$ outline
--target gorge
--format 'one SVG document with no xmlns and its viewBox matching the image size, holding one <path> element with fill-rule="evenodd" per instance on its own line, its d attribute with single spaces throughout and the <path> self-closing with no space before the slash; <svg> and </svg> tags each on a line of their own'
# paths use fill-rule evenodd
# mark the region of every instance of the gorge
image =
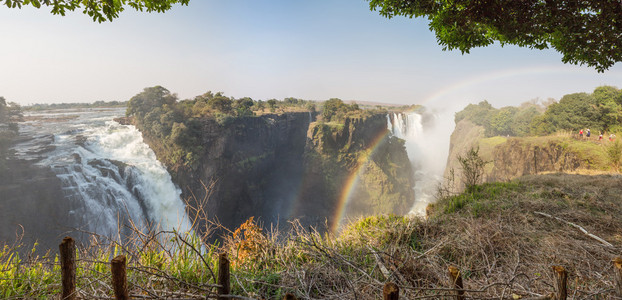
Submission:
<svg viewBox="0 0 622 300">
<path fill-rule="evenodd" d="M 209 219 L 217 218 L 224 227 L 234 228 L 250 217 L 258 217 L 266 224 L 276 224 L 280 221 L 298 219 L 303 224 L 317 226 L 336 231 L 342 220 L 375 213 L 383 214 L 390 213 L 402 215 L 410 212 L 416 198 L 414 168 L 422 166 L 413 165 L 407 152 L 406 140 L 398 138 L 399 127 L 405 132 L 407 126 L 422 126 L 421 118 L 409 124 L 405 123 L 406 115 L 381 113 L 361 118 L 347 118 L 340 124 L 317 122 L 315 113 L 301 112 L 279 114 L 268 114 L 256 117 L 237 118 L 225 126 L 212 119 L 201 119 L 200 140 L 203 150 L 196 166 L 186 166 L 166 161 L 167 149 L 160 139 L 149 135 L 148 131 L 142 130 L 146 142 L 168 166 L 174 181 L 179 185 L 187 202 L 191 205 L 202 205 Z M 413 134 L 410 143 L 417 138 Z M 420 115 L 413 113 L 412 118 Z"/>
<path fill-rule="evenodd" d="M 25 241 L 32 244 L 36 240 L 46 249 L 53 248 L 61 235 L 72 230 L 87 239 L 91 233 L 115 239 L 133 226 L 146 230 L 150 228 L 188 230 L 195 215 L 185 216 L 184 206 L 202 206 L 202 211 L 207 213 L 202 221 L 217 220 L 226 228 L 235 228 L 252 216 L 267 226 L 287 224 L 288 220 L 298 219 L 303 224 L 336 231 L 345 220 L 371 214 L 408 214 L 421 193 L 416 187 L 421 184 L 421 163 L 411 161 L 413 156 L 423 162 L 422 153 L 409 153 L 424 127 L 432 125 L 433 116 L 416 113 L 378 113 L 356 118 L 347 118 L 341 123 L 318 122 L 318 113 L 294 112 L 237 118 L 224 125 L 211 118 L 201 119 L 200 142 L 204 150 L 195 166 L 175 165 L 168 161 L 165 142 L 128 124 L 121 109 L 101 109 L 97 110 L 63 110 L 35 112 L 26 115 L 26 122 L 20 123 L 20 135 L 13 148 L 15 152 L 11 168 L 19 171 L 4 179 L 0 192 L 11 212 L 2 218 L 1 240 L 10 241 L 23 232 Z M 33 215 L 31 207 L 36 207 L 40 212 Z"/>
</svg>

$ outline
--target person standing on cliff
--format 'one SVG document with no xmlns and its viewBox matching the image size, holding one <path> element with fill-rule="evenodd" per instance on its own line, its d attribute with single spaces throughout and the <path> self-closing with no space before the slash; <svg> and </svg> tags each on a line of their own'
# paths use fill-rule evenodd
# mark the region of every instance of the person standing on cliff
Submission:
<svg viewBox="0 0 622 300">
<path fill-rule="evenodd" d="M 579 134 L 582 139 L 583 135 L 583 130 L 581 129 L 579 133 Z"/>
<path fill-rule="evenodd" d="M 588 128 L 586 133 L 586 137 L 589 138 L 591 134 L 590 129 Z"/>
</svg>

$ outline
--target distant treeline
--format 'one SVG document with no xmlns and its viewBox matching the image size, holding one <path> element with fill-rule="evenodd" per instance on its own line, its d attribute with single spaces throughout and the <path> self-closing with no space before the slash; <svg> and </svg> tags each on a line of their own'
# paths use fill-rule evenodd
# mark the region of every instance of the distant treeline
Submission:
<svg viewBox="0 0 622 300">
<path fill-rule="evenodd" d="M 333 98 L 323 102 L 319 102 L 289 97 L 282 100 L 271 99 L 267 100 L 254 100 L 248 97 L 238 98 L 229 97 L 220 92 L 216 93 L 209 91 L 192 99 L 179 100 L 177 96 L 165 88 L 160 86 L 146 88 L 128 101 L 126 116 L 133 117 L 141 131 L 164 142 L 170 155 L 169 160 L 176 164 L 193 165 L 202 149 L 200 141 L 201 134 L 200 119 L 209 118 L 216 120 L 222 126 L 229 124 L 237 118 L 254 116 L 273 113 L 296 112 L 319 112 L 319 122 L 341 122 L 347 117 L 363 117 L 378 111 L 361 109 L 356 103 L 348 104 L 337 98 Z"/>
<path fill-rule="evenodd" d="M 127 101 L 96 101 L 92 103 L 63 103 L 41 104 L 36 104 L 25 106 L 23 110 L 32 111 L 44 110 L 57 109 L 67 109 L 90 108 L 115 107 L 123 107 L 127 105 Z"/>
<path fill-rule="evenodd" d="M 599 131 L 614 132 L 622 132 L 622 90 L 611 86 L 602 86 L 595 89 L 593 93 L 576 93 L 563 96 L 558 103 L 552 100 L 541 103 L 534 101 L 524 103 L 517 107 L 510 106 L 497 109 L 491 106 L 487 101 L 483 101 L 478 104 L 469 104 L 466 108 L 455 115 L 455 123 L 465 119 L 484 127 L 486 136 L 514 136 L 545 135 L 560 131 L 577 131 L 588 128 L 595 133 Z"/>
<path fill-rule="evenodd" d="M 256 100 L 246 97 L 238 99 L 209 91 L 192 99 L 179 100 L 177 96 L 162 86 L 147 87 L 140 93 L 131 98 L 127 104 L 126 116 L 133 118 L 142 132 L 160 140 L 166 145 L 169 161 L 175 164 L 193 165 L 202 151 L 201 138 L 200 118 L 212 118 L 224 126 L 230 123 L 237 118 L 253 116 L 257 114 L 290 111 L 315 111 L 315 102 L 294 98 L 287 98 L 282 101 L 271 99 L 266 101 Z"/>
</svg>

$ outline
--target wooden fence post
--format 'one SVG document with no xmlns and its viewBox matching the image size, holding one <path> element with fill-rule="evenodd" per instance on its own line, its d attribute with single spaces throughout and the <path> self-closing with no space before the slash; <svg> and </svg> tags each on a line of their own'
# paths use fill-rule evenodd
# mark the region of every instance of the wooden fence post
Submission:
<svg viewBox="0 0 622 300">
<path fill-rule="evenodd" d="M 383 292 L 383 299 L 386 300 L 399 300 L 399 288 L 396 284 L 392 282 L 389 282 L 384 285 Z"/>
<path fill-rule="evenodd" d="M 126 262 L 126 256 L 120 255 L 112 259 L 111 263 L 112 283 L 115 296 L 116 300 L 125 300 L 129 299 L 129 295 L 127 287 Z"/>
<path fill-rule="evenodd" d="M 615 277 L 616 287 L 616 294 L 618 297 L 622 297 L 622 257 L 618 257 L 613 260 Z"/>
<path fill-rule="evenodd" d="M 70 237 L 65 237 L 59 246 L 60 254 L 61 273 L 62 279 L 62 295 L 61 299 L 66 300 L 74 300 L 77 298 L 76 291 L 76 265 L 75 261 L 76 253 L 75 244 L 74 240 Z"/>
<path fill-rule="evenodd" d="M 220 300 L 229 299 L 224 297 L 220 297 L 220 295 L 226 295 L 230 294 L 230 269 L 229 260 L 226 253 L 221 253 L 219 256 L 218 280 L 218 285 L 221 285 L 218 289 L 218 295 L 219 295 L 218 299 Z"/>
<path fill-rule="evenodd" d="M 284 300 L 297 300 L 297 297 L 294 295 L 290 293 L 286 293 L 285 297 L 284 295 Z"/>
<path fill-rule="evenodd" d="M 567 272 L 563 266 L 553 266 L 552 268 L 555 272 L 556 273 L 557 285 L 557 295 L 556 299 L 559 300 L 566 300 L 567 298 Z"/>
<path fill-rule="evenodd" d="M 456 291 L 455 295 L 455 299 L 458 300 L 463 300 L 465 299 L 464 292 L 463 281 L 461 277 L 460 271 L 455 267 L 451 266 L 448 267 L 452 288 Z"/>
</svg>

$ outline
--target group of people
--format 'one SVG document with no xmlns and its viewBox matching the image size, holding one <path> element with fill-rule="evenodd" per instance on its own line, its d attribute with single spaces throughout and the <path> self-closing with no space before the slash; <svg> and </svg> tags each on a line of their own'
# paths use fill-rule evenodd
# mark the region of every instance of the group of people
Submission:
<svg viewBox="0 0 622 300">
<path fill-rule="evenodd" d="M 592 137 L 591 136 L 591 133 L 589 127 L 585 132 L 585 136 L 588 138 Z M 614 134 L 610 134 L 609 137 L 609 141 L 613 141 L 614 140 L 616 136 Z M 601 141 L 603 140 L 603 136 L 604 132 L 600 131 L 599 137 L 598 140 Z M 579 132 L 579 135 L 582 139 L 584 135 L 584 132 L 582 128 Z"/>
</svg>

